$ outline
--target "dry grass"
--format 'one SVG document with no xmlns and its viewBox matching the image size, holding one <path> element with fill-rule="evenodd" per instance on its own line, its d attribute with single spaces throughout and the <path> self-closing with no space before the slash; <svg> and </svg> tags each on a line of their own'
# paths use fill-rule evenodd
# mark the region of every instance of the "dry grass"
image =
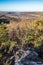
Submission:
<svg viewBox="0 0 43 65">
<path fill-rule="evenodd" d="M 27 20 L 21 20 L 20 22 L 12 21 L 11 20 L 10 24 L 7 24 L 7 26 L 8 30 L 12 31 L 10 30 L 15 29 L 18 27 L 21 29 L 24 28 L 22 29 L 29 28 L 29 26 L 31 22 L 29 22 L 33 20 L 25 21 Z"/>
</svg>

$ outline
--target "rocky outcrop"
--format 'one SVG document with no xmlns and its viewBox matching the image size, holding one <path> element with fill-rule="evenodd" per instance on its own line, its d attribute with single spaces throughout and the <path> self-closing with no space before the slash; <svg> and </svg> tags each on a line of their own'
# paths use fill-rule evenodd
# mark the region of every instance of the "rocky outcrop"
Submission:
<svg viewBox="0 0 43 65">
<path fill-rule="evenodd" d="M 10 22 L 10 20 L 5 18 L 0 18 L 0 24 L 3 23 L 9 24 Z"/>
<path fill-rule="evenodd" d="M 24 52 L 21 57 L 18 61 L 17 63 L 16 61 L 14 65 L 43 65 L 43 63 L 40 61 L 38 61 L 38 53 L 37 53 L 34 51 L 33 51 L 27 50 L 29 51 L 24 51 Z M 37 61 L 36 62 L 36 60 L 37 60 Z"/>
<path fill-rule="evenodd" d="M 40 64 L 40 62 L 38 63 L 33 61 L 29 61 L 24 63 L 18 62 L 13 65 L 43 65 L 42 61 Z"/>
</svg>

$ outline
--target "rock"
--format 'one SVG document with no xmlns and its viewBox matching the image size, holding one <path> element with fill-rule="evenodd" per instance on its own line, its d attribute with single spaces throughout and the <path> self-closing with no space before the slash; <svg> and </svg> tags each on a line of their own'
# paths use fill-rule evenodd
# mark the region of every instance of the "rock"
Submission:
<svg viewBox="0 0 43 65">
<path fill-rule="evenodd" d="M 39 65 L 43 65 L 43 63 L 41 61 L 36 63 Z"/>
<path fill-rule="evenodd" d="M 31 59 L 34 59 L 38 57 L 38 54 L 34 51 L 24 51 L 24 52 L 21 57 L 18 61 L 18 62 L 14 64 L 16 65 L 26 65 L 24 64 L 29 65 L 36 65 L 38 64 L 32 61 L 28 61 Z"/>
<path fill-rule="evenodd" d="M 13 65 L 24 65 L 20 62 L 18 62 Z"/>
<path fill-rule="evenodd" d="M 19 60 L 16 62 L 15 61 L 15 65 L 43 65 L 43 63 L 40 61 L 38 61 L 38 57 L 39 57 L 38 53 L 36 53 L 34 49 L 33 51 L 31 50 L 28 50 L 24 51 L 24 52 L 21 56 Z"/>
<path fill-rule="evenodd" d="M 19 62 L 15 63 L 15 65 L 38 65 L 36 62 L 30 61 L 27 63 L 28 62 L 23 63 Z"/>
<path fill-rule="evenodd" d="M 38 54 L 34 51 L 31 52 L 24 58 L 33 60 L 36 59 L 38 56 Z"/>
<path fill-rule="evenodd" d="M 27 65 L 37 65 L 37 63 L 32 61 L 30 61 L 30 63 L 29 61 Z"/>
<path fill-rule="evenodd" d="M 8 23 L 6 24 L 10 23 L 10 20 L 5 18 L 0 18 L 0 23 Z"/>
<path fill-rule="evenodd" d="M 33 60 L 37 59 L 38 55 L 35 51 L 25 51 L 22 55 L 20 59 L 18 60 L 25 60 L 25 59 L 29 60 Z"/>
</svg>

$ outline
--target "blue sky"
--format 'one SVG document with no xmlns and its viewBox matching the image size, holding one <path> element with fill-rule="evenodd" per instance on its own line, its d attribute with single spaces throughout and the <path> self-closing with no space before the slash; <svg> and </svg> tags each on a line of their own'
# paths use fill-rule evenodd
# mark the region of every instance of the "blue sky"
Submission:
<svg viewBox="0 0 43 65">
<path fill-rule="evenodd" d="M 43 0 L 0 0 L 0 11 L 20 11 L 18 12 L 22 11 L 20 12 L 24 11 L 23 12 L 27 11 L 25 12 L 32 11 L 43 11 Z"/>
</svg>

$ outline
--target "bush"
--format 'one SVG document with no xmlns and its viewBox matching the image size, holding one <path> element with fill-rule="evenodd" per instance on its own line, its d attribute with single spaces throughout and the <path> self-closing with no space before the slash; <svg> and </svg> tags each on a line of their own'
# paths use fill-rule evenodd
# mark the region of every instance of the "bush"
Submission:
<svg viewBox="0 0 43 65">
<path fill-rule="evenodd" d="M 0 43 L 3 42 L 8 41 L 9 38 L 7 30 L 5 25 L 3 24 L 1 24 L 0 27 Z"/>
</svg>

